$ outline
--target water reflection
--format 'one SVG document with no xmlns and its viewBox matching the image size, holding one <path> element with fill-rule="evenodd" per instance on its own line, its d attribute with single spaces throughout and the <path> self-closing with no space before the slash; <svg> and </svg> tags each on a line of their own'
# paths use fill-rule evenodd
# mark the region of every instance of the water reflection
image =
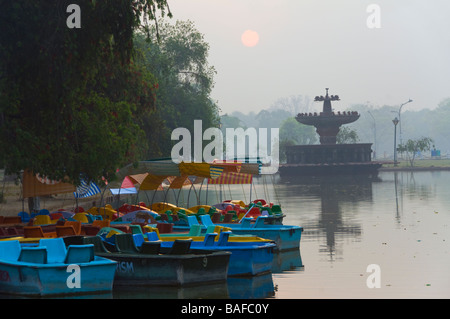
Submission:
<svg viewBox="0 0 450 319">
<path fill-rule="evenodd" d="M 312 176 L 308 177 L 284 177 L 278 182 L 283 186 L 281 192 L 283 197 L 296 198 L 298 206 L 302 207 L 302 200 L 307 201 L 320 199 L 320 206 L 318 209 L 317 220 L 310 220 L 302 223 L 305 230 L 302 235 L 305 240 L 309 238 L 325 238 L 325 243 L 320 249 L 320 253 L 327 255 L 328 260 L 333 261 L 337 259 L 342 252 L 339 244 L 341 238 L 352 238 L 357 240 L 361 234 L 361 226 L 356 219 L 349 218 L 352 211 L 352 207 L 356 206 L 360 202 L 371 202 L 373 198 L 372 189 L 372 183 L 381 181 L 379 178 L 372 178 L 364 176 Z"/>
<path fill-rule="evenodd" d="M 272 268 L 272 273 L 280 273 L 284 271 L 303 270 L 303 265 L 300 253 L 300 248 L 299 250 L 291 250 L 274 253 Z"/>
<path fill-rule="evenodd" d="M 134 286 L 130 287 L 124 286 L 115 286 L 113 292 L 113 299 L 217 299 L 257 299 L 274 297 L 276 292 L 272 277 L 272 273 L 280 273 L 284 271 L 299 271 L 303 270 L 303 266 L 299 249 L 274 253 L 272 272 L 256 276 L 248 277 L 229 277 L 226 282 L 215 283 L 182 287 L 152 286 Z"/>
</svg>

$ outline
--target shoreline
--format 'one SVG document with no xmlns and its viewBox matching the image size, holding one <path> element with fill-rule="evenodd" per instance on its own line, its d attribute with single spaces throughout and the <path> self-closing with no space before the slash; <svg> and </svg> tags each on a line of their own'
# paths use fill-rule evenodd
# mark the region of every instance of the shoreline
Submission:
<svg viewBox="0 0 450 319">
<path fill-rule="evenodd" d="M 380 172 L 385 171 L 437 171 L 441 170 L 446 171 L 450 170 L 450 167 L 446 166 L 420 166 L 408 167 L 404 166 L 390 167 L 384 167 L 382 166 L 379 170 Z"/>
</svg>

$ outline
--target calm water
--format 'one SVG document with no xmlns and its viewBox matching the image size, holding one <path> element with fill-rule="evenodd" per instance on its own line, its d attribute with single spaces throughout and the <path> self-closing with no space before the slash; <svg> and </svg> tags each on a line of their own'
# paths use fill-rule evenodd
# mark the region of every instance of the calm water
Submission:
<svg viewBox="0 0 450 319">
<path fill-rule="evenodd" d="M 450 171 L 434 172 L 381 172 L 376 180 L 361 178 L 324 178 L 284 179 L 269 177 L 264 184 L 260 178 L 252 192 L 252 198 L 268 198 L 274 202 L 280 202 L 286 215 L 284 223 L 290 225 L 299 225 L 304 227 L 299 251 L 293 251 L 274 256 L 273 273 L 253 278 L 232 278 L 225 283 L 183 288 L 127 288 L 115 289 L 111 295 L 103 295 L 94 297 L 119 299 L 126 298 L 169 298 L 173 299 L 202 298 L 227 298 L 236 299 L 265 298 L 286 299 L 309 298 L 450 298 Z M 249 200 L 249 189 L 239 187 L 223 189 L 223 196 L 235 198 Z M 379 288 L 368 288 L 367 281 L 376 273 L 366 270 L 370 264 L 379 266 Z"/>
<path fill-rule="evenodd" d="M 179 289 L 145 288 L 141 290 L 129 289 L 115 290 L 112 298 L 274 298 L 285 299 L 308 298 L 450 298 L 450 172 L 381 172 L 377 181 L 361 178 L 334 178 L 274 179 L 275 189 L 260 180 L 251 197 L 268 198 L 281 202 L 286 216 L 284 224 L 303 226 L 305 230 L 302 235 L 300 250 L 275 256 L 273 273 L 265 276 L 229 279 L 227 283 Z M 375 273 L 366 269 L 370 265 L 379 265 L 379 288 L 369 288 L 367 282 Z M 242 198 L 243 188 L 230 189 L 233 199 Z"/>
<path fill-rule="evenodd" d="M 285 272 L 273 274 L 273 281 L 276 288 L 275 298 L 450 298 L 450 172 L 381 172 L 377 181 L 352 178 L 346 179 L 307 179 L 300 181 L 282 181 L 277 185 L 278 195 L 288 216 L 285 221 L 288 224 L 302 225 L 305 229 L 302 237 L 300 250 L 304 266 L 303 270 Z M 380 288 L 368 288 L 367 280 L 373 271 L 367 272 L 367 266 L 376 263 L 380 268 Z"/>
</svg>

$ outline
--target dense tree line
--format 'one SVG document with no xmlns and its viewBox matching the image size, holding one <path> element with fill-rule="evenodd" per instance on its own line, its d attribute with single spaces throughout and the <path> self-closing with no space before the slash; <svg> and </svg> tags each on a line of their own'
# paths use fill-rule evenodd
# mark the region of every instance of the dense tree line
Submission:
<svg viewBox="0 0 450 319">
<path fill-rule="evenodd" d="M 77 0 L 81 14 L 81 28 L 69 28 L 67 24 L 68 13 L 66 9 L 74 1 L 62 0 L 58 2 L 18 0 L 3 2 L 0 14 L 0 124 L 0 163 L 8 173 L 19 173 L 26 168 L 53 179 L 67 178 L 77 184 L 81 173 L 89 179 L 113 178 L 116 169 L 133 161 L 170 155 L 170 131 L 175 127 L 192 125 L 194 119 L 204 119 L 210 127 L 218 124 L 217 106 L 209 97 L 213 82 L 214 69 L 207 64 L 208 46 L 192 23 L 188 22 L 171 25 L 159 21 L 166 16 L 172 17 L 166 0 Z"/>
</svg>

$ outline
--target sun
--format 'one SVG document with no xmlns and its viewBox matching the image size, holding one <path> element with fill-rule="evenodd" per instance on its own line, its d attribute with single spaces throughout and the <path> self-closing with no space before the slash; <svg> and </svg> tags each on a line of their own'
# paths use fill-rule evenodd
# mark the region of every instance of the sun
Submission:
<svg viewBox="0 0 450 319">
<path fill-rule="evenodd" d="M 253 47 L 257 45 L 259 41 L 259 36 L 257 32 L 252 30 L 247 30 L 242 34 L 241 39 L 242 43 L 247 47 Z"/>
</svg>

